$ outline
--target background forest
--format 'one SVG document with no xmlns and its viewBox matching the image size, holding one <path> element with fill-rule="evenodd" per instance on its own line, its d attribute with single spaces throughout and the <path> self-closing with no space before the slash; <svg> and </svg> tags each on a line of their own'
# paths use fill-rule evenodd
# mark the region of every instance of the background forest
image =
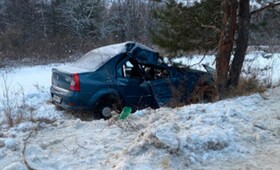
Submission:
<svg viewBox="0 0 280 170">
<path fill-rule="evenodd" d="M 2 62 L 1 66 L 5 65 L 5 61 L 16 60 L 33 60 L 39 62 L 52 61 L 83 53 L 93 48 L 109 44 L 122 42 L 132 40 L 152 46 L 156 45 L 167 52 L 192 52 L 196 50 L 203 52 L 216 49 L 218 39 L 218 33 L 213 29 L 213 24 L 217 29 L 221 24 L 221 0 L 205 1 L 200 1 L 203 3 L 196 3 L 186 0 L 179 3 L 172 0 L 161 1 L 151 0 L 39 0 L 0 0 L 0 57 Z M 274 46 L 280 44 L 280 24 L 279 20 L 280 16 L 279 8 L 275 7 L 260 12 L 253 15 L 251 19 L 251 27 L 249 39 L 249 45 L 261 45 Z M 175 27 L 180 34 L 172 32 Z M 258 0 L 258 5 L 267 2 Z M 251 3 L 252 10 L 258 7 Z"/>
</svg>

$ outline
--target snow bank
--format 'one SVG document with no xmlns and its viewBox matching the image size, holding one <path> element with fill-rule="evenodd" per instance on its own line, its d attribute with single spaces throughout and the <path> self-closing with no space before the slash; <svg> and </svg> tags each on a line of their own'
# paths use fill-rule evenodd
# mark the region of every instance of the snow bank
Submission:
<svg viewBox="0 0 280 170">
<path fill-rule="evenodd" d="M 51 64 L 51 65 L 28 67 L 24 67 L 12 69 L 8 69 L 0 70 L 0 129 L 2 125 L 6 129 L 6 125 L 2 123 L 6 120 L 4 114 L 4 109 L 7 107 L 10 107 L 14 117 L 20 116 L 18 112 L 23 115 L 23 120 L 29 119 L 32 117 L 35 119 L 41 118 L 54 119 L 60 119 L 64 113 L 59 111 L 55 110 L 55 106 L 51 104 L 50 99 L 50 94 L 49 89 L 51 85 L 51 68 L 59 65 L 57 64 Z M 8 94 L 9 102 L 7 106 L 7 96 Z M 7 88 L 4 87 L 7 86 Z"/>
<path fill-rule="evenodd" d="M 181 169 L 194 168 L 198 166 L 208 166 L 217 161 L 221 162 L 229 160 L 245 160 L 249 155 L 254 153 L 256 144 L 275 140 L 277 137 L 270 134 L 276 133 L 279 128 L 280 122 L 276 123 L 277 119 L 272 113 L 279 109 L 277 102 L 271 103 L 272 101 L 279 100 L 279 95 L 267 99 L 257 94 L 255 95 L 206 104 L 195 104 L 176 109 L 164 108 L 156 110 L 146 109 L 132 115 L 125 121 L 112 122 L 101 120 L 96 120 L 89 122 L 82 121 L 78 119 L 74 120 L 68 120 L 57 122 L 51 126 L 47 126 L 32 135 L 27 144 L 25 153 L 27 161 L 32 168 L 39 169 L 138 169 L 150 169 L 154 170 L 169 169 Z M 13 140 L 18 146 L 16 150 L 11 150 L 4 147 L 0 148 L 0 153 L 5 156 L 0 157 L 0 164 L 4 167 L 10 167 L 12 162 L 21 162 L 21 150 L 23 147 L 23 140 L 28 134 L 20 132 L 18 128 Z M 280 89 L 278 88 L 276 93 L 272 91 L 268 93 L 271 93 L 280 94 Z M 8 136 L 12 131 L 6 133 Z M 268 131 L 263 129 L 271 129 Z"/>
</svg>

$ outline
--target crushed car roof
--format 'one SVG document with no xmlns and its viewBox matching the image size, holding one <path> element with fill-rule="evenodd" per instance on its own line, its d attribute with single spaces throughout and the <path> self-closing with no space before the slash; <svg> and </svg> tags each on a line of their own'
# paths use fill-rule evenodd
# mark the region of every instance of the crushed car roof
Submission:
<svg viewBox="0 0 280 170">
<path fill-rule="evenodd" d="M 75 62 L 67 66 L 63 66 L 58 68 L 57 69 L 63 72 L 72 73 L 81 73 L 85 72 L 94 71 L 96 70 L 109 60 L 115 56 L 119 54 L 124 53 L 126 52 L 131 53 L 137 48 L 143 49 L 148 51 L 155 52 L 154 50 L 142 44 L 136 42 L 130 41 L 127 42 L 105 46 L 95 49 L 92 50 L 87 53 Z"/>
</svg>

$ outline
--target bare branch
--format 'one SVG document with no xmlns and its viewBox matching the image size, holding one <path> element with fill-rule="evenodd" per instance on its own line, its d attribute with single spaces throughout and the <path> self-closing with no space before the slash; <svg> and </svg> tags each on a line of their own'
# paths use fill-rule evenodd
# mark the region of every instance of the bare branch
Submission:
<svg viewBox="0 0 280 170">
<path fill-rule="evenodd" d="M 220 29 L 213 25 L 207 25 L 201 24 L 201 27 L 205 28 L 209 28 L 214 30 L 216 32 L 220 32 Z"/>
<path fill-rule="evenodd" d="M 80 147 L 80 148 L 87 149 L 91 149 L 86 147 L 85 147 L 81 145 L 78 143 L 78 139 L 76 137 L 76 145 Z"/>
<path fill-rule="evenodd" d="M 22 155 L 22 159 L 25 165 L 28 170 L 36 170 L 35 168 L 31 167 L 26 158 L 26 146 L 28 141 L 32 136 L 33 134 L 38 132 L 38 126 L 36 127 L 28 134 L 27 138 L 23 140 L 24 144 L 23 142 L 24 147 L 23 145 Z"/>
<path fill-rule="evenodd" d="M 199 64 L 204 60 L 206 56 L 206 52 L 205 52 L 202 59 L 197 63 L 194 64 L 189 67 L 192 67 Z"/>
<path fill-rule="evenodd" d="M 212 29 L 216 32 L 219 33 L 220 31 L 221 30 L 214 25 L 206 25 L 200 22 L 199 22 L 198 18 L 195 18 L 196 21 L 199 25 L 200 23 L 200 26 L 204 28 L 208 28 Z"/>
<path fill-rule="evenodd" d="M 277 3 L 270 3 L 267 5 L 260 8 L 256 10 L 251 11 L 250 14 L 253 15 L 257 13 L 261 12 L 269 8 L 275 8 L 275 7 L 280 5 L 280 2 L 275 2 Z"/>
</svg>

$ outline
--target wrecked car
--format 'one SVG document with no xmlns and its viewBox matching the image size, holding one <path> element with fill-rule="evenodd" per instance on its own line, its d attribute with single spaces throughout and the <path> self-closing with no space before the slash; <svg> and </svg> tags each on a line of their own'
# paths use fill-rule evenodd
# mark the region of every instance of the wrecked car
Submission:
<svg viewBox="0 0 280 170">
<path fill-rule="evenodd" d="M 201 99 L 211 101 L 214 90 L 213 80 L 213 75 L 207 72 L 167 65 L 157 52 L 148 47 L 136 42 L 126 42 L 124 43 L 111 45 L 95 49 L 87 53 L 75 62 L 68 65 L 52 69 L 52 84 L 50 90 L 53 104 L 68 110 L 88 110 L 93 114 L 105 118 L 111 117 L 112 111 L 128 106 L 136 110 L 150 107 L 155 109 L 164 106 L 172 106 L 181 103 L 195 102 Z"/>
</svg>

